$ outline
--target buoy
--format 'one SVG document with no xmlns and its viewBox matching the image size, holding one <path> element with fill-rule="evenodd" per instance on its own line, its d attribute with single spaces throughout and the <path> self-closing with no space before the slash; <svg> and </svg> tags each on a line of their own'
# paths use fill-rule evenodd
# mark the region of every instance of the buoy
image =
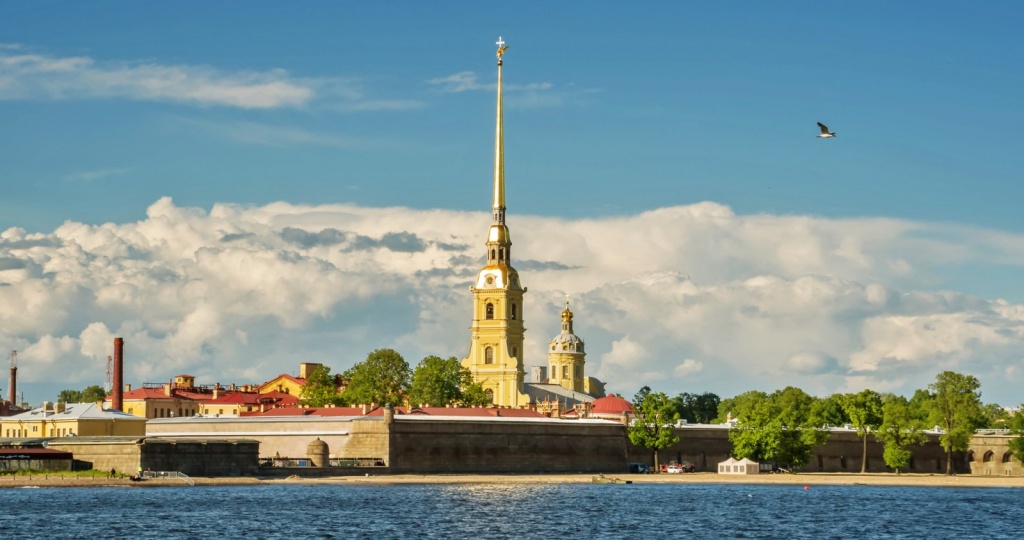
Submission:
<svg viewBox="0 0 1024 540">
<path fill-rule="evenodd" d="M 806 486 L 805 484 L 804 489 L 805 491 L 809 491 L 809 486 Z"/>
</svg>

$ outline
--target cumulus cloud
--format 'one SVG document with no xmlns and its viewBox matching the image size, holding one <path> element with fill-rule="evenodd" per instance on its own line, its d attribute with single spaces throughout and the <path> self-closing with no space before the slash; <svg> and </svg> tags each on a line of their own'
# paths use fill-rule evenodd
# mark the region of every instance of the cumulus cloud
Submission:
<svg viewBox="0 0 1024 540">
<path fill-rule="evenodd" d="M 124 99 L 249 109 L 301 108 L 319 99 L 334 108 L 352 111 L 398 110 L 419 107 L 420 103 L 413 100 L 389 100 L 365 96 L 359 79 L 340 77 L 297 77 L 282 69 L 262 71 L 228 71 L 205 65 L 164 65 L 149 61 L 129 61 L 99 60 L 84 56 L 63 57 L 26 51 L 24 47 L 0 47 L 0 99 L 15 100 Z M 294 130 L 287 131 L 282 137 L 304 139 L 312 135 Z"/>
<path fill-rule="evenodd" d="M 1024 327 L 1024 305 L 957 292 L 941 271 L 950 265 L 1024 266 L 1023 238 L 998 231 L 879 218 L 834 220 L 801 216 L 737 215 L 728 207 L 707 202 L 611 218 L 574 220 L 521 216 L 515 219 L 516 259 L 527 292 L 524 316 L 528 329 L 524 357 L 527 365 L 544 365 L 547 338 L 558 333 L 564 294 L 571 293 L 575 330 L 587 343 L 587 373 L 607 381 L 609 390 L 630 395 L 643 384 L 667 393 L 712 391 L 727 397 L 749 389 L 772 389 L 795 384 L 816 395 L 869 388 L 910 394 L 945 369 L 978 375 L 987 401 L 1018 402 Z M 203 382 L 261 382 L 281 372 L 294 372 L 301 361 L 322 362 L 341 372 L 378 347 L 395 347 L 413 364 L 426 355 L 462 356 L 468 351 L 471 296 L 468 289 L 481 266 L 489 213 L 276 203 L 260 206 L 218 204 L 208 210 L 180 207 L 165 197 L 152 204 L 141 222 L 94 225 L 69 221 L 48 234 L 30 234 L 15 227 L 0 234 L 0 340 L 21 351 L 22 376 L 28 381 L 57 380 L 64 388 L 100 382 L 114 335 L 126 338 L 127 382 L 159 382 L 186 371 Z"/>
</svg>

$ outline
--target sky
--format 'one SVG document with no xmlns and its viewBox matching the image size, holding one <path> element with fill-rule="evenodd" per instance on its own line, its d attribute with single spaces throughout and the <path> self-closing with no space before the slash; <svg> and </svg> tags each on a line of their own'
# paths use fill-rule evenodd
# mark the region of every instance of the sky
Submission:
<svg viewBox="0 0 1024 540">
<path fill-rule="evenodd" d="M 33 2 L 0 3 L 0 347 L 19 351 L 19 389 L 30 404 L 54 398 L 60 389 L 102 384 L 114 335 L 126 338 L 125 382 L 140 385 L 192 373 L 199 383 L 258 383 L 316 361 L 342 372 L 378 347 L 397 349 L 414 366 L 426 355 L 463 357 L 469 352 L 470 284 L 483 262 L 493 175 L 496 40 L 508 43 L 504 67 L 507 216 L 525 296 L 526 365 L 545 365 L 546 341 L 557 333 L 566 293 L 571 299 L 576 331 L 587 343 L 587 373 L 606 381 L 608 391 L 630 396 L 643 385 L 668 393 L 711 391 L 723 397 L 793 385 L 820 396 L 869 388 L 908 396 L 947 369 L 977 376 L 985 403 L 1021 404 L 1024 378 L 1024 239 L 1022 134 L 1024 5 L 1017 2 L 803 2 L 657 3 L 305 2 Z M 837 137 L 820 140 L 816 122 L 826 123 Z"/>
</svg>

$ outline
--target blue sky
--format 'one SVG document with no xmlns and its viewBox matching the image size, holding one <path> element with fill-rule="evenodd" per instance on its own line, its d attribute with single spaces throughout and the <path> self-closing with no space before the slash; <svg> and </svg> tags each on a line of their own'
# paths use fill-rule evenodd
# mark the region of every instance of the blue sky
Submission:
<svg viewBox="0 0 1024 540">
<path fill-rule="evenodd" d="M 487 213 L 493 160 L 494 42 L 500 34 L 511 45 L 506 57 L 506 172 L 510 223 L 517 242 L 525 242 L 515 220 L 555 220 L 567 229 L 594 221 L 633 224 L 669 208 L 728 210 L 730 224 L 772 222 L 786 239 L 825 229 L 849 233 L 835 254 L 875 245 L 863 270 L 739 259 L 757 254 L 755 247 L 710 266 L 684 252 L 671 264 L 636 260 L 633 276 L 670 270 L 707 288 L 771 275 L 794 283 L 813 276 L 891 288 L 891 295 L 954 293 L 978 302 L 1024 302 L 1017 278 L 1024 263 L 1024 214 L 1018 211 L 1024 156 L 1016 126 L 1022 124 L 1024 7 L 1013 2 L 787 3 L 784 8 L 760 2 L 631 4 L 426 2 L 266 3 L 17 2 L 0 4 L 0 231 L 16 228 L 0 261 L 13 271 L 39 267 L 10 283 L 45 288 L 68 279 L 97 299 L 105 289 L 88 269 L 53 278 L 52 257 L 11 248 L 32 234 L 82 243 L 63 223 L 81 224 L 93 234 L 106 222 L 123 228 L 153 222 L 153 207 L 211 212 L 217 203 L 272 213 L 279 201 L 304 208 L 337 205 L 427 216 L 403 229 L 350 230 L 383 241 L 388 233 L 428 238 L 435 210 L 458 216 Z M 13 347 L 40 347 L 45 338 L 72 340 L 51 362 L 85 362 L 85 330 L 95 322 L 114 332 L 138 327 L 157 342 L 170 333 L 127 302 L 120 313 L 66 307 L 73 315 L 48 329 L 0 330 Z M 297 329 L 327 343 L 309 354 L 340 347 L 369 351 L 391 332 L 374 329 L 356 339 L 334 336 L 354 308 L 339 298 L 303 324 L 280 323 L 281 337 Z M 821 393 L 856 386 L 852 367 L 873 347 L 862 341 L 835 352 L 780 352 L 780 361 L 845 367 L 844 383 L 807 379 Z M 539 293 L 569 292 L 594 301 L 616 283 L 583 276 L 532 283 L 524 267 L 523 282 Z M 590 360 L 616 378 L 614 344 L 638 343 L 638 334 L 594 325 Z M 578 247 L 541 226 L 538 247 L 523 254 L 541 264 L 572 258 Z M 187 354 L 232 365 L 259 353 L 254 346 L 235 352 L 206 335 Z M 714 342 L 691 350 L 706 379 L 693 382 L 724 394 L 740 392 L 712 370 Z M 835 330 L 862 337 L 878 322 L 848 313 Z M 463 339 L 470 300 L 454 298 L 452 340 Z M 918 361 L 941 367 L 958 350 L 964 363 L 978 352 L 965 345 Z M 537 344 L 557 328 L 556 315 L 537 313 Z M 653 243 L 650 249 L 695 249 L 717 238 L 710 233 L 691 244 Z M 89 256 L 133 259 L 138 234 L 120 231 L 134 248 Z M 1006 370 L 1021 364 L 1011 347 L 995 354 Z M 9 317 L 37 306 L 25 291 Z M 818 120 L 839 134 L 835 140 L 816 139 Z M 638 376 L 612 390 L 630 393 L 647 380 Z M 612 270 L 584 257 L 573 264 L 596 272 Z M 680 354 L 675 350 L 636 352 L 653 358 Z M 1006 403 L 1021 399 L 1008 390 L 995 394 Z M 223 332 L 253 331 L 237 320 Z M 744 245 L 748 236 L 735 232 L 731 248 Z M 599 252 L 583 230 L 576 240 Z M 908 259 L 880 270 L 886 257 Z M 1001 331 L 1018 332 L 1015 315 Z M 266 369 L 290 369 L 292 358 Z M 182 354 L 154 345 L 153 354 Z M 210 377 L 237 373 L 209 368 Z M 459 340 L 449 354 L 465 355 Z M 409 344 L 412 363 L 422 351 Z M 197 217 L 169 211 L 184 222 Z"/>
</svg>

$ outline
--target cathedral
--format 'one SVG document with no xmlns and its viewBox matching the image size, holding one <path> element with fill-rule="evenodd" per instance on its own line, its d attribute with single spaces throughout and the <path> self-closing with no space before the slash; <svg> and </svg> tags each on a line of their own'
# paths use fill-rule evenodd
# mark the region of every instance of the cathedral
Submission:
<svg viewBox="0 0 1024 540">
<path fill-rule="evenodd" d="M 497 102 L 492 217 L 486 240 L 486 262 L 470 289 L 473 296 L 473 309 L 470 352 L 460 363 L 472 373 L 474 382 L 479 383 L 495 405 L 510 407 L 535 407 L 554 402 L 564 407 L 571 407 L 590 402 L 603 395 L 603 383 L 585 375 L 584 341 L 573 333 L 572 322 L 573 316 L 567 301 L 562 316 L 562 330 L 549 343 L 548 366 L 532 370 L 531 382 L 527 382 L 524 364 L 524 298 L 527 288 L 521 285 L 519 275 L 512 265 L 510 232 L 506 220 L 503 140 L 502 69 L 506 44 L 499 37 L 497 55 Z"/>
</svg>

